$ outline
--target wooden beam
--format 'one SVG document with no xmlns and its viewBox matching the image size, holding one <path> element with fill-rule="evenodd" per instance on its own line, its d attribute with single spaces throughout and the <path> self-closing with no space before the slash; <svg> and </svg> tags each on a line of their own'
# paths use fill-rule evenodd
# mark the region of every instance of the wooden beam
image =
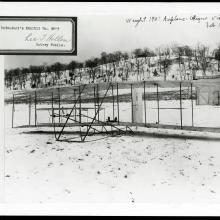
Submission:
<svg viewBox="0 0 220 220">
<path fill-rule="evenodd" d="M 120 117 L 119 108 L 119 95 L 118 82 L 117 84 L 117 88 L 116 86 L 117 90 L 117 106 L 118 120 L 118 125 L 120 120 L 119 115 Z"/>
<path fill-rule="evenodd" d="M 156 88 L 157 100 L 157 122 L 159 125 L 160 121 L 160 112 L 159 109 L 160 111 L 159 100 L 159 91 L 158 84 L 156 84 Z"/>
<path fill-rule="evenodd" d="M 193 100 L 193 95 L 192 82 L 191 85 L 191 112 L 192 124 L 192 128 L 194 125 L 194 113 Z"/>
<path fill-rule="evenodd" d="M 61 123 L 60 110 L 61 105 L 60 100 L 60 88 L 58 88 L 58 101 L 59 115 L 59 123 Z"/>
<path fill-rule="evenodd" d="M 97 117 L 98 115 L 98 122 L 99 120 L 99 85 L 98 84 L 96 85 L 97 91 L 97 95 L 96 93 L 97 97 L 97 103 L 98 107 L 97 105 L 98 112 Z"/>
<path fill-rule="evenodd" d="M 52 120 L 51 121 L 53 125 L 54 122 L 54 109 L 53 105 L 54 101 L 53 93 L 52 91 L 51 98 L 51 102 L 52 116 Z"/>
<path fill-rule="evenodd" d="M 220 91 L 218 91 L 218 105 L 220 105 Z"/>
<path fill-rule="evenodd" d="M 53 109 L 49 107 L 47 108 L 48 107 L 44 108 L 38 108 L 35 110 L 40 111 L 52 110 Z M 85 110 L 94 109 L 94 107 L 81 107 L 81 110 Z M 73 108 L 67 107 L 61 107 L 61 110 L 70 110 Z M 59 110 L 59 108 L 53 108 L 55 110 Z M 105 108 L 103 108 L 103 107 L 99 109 L 101 110 Z M 76 109 L 79 109 L 79 107 L 76 107 Z"/>
<path fill-rule="evenodd" d="M 182 92 L 181 81 L 180 83 L 180 120 L 181 130 L 182 128 Z"/>
<path fill-rule="evenodd" d="M 133 91 L 132 84 L 130 85 L 131 91 L 131 106 L 132 120 L 132 124 L 134 121 L 133 108 Z"/>
<path fill-rule="evenodd" d="M 77 90 L 73 89 L 74 93 L 74 105 L 76 101 L 76 91 Z M 76 105 L 74 111 L 74 117 L 76 122 Z M 72 109 L 72 108 L 71 107 L 71 109 Z"/>
<path fill-rule="evenodd" d="M 146 91 L 145 90 L 146 90 L 145 86 L 146 88 L 145 82 L 144 80 L 144 109 L 145 121 L 145 126 L 146 124 L 146 96 L 145 95 Z"/>
<path fill-rule="evenodd" d="M 31 94 L 29 94 L 29 127 L 31 124 Z"/>
<path fill-rule="evenodd" d="M 81 88 L 79 85 L 79 121 L 81 124 Z"/>
<path fill-rule="evenodd" d="M 36 128 L 37 120 L 37 110 L 36 112 L 37 106 L 37 93 L 35 89 L 34 103 L 35 107 L 35 126 Z"/>
<path fill-rule="evenodd" d="M 95 111 L 94 116 L 96 113 L 96 89 L 95 85 L 93 90 L 94 100 L 94 108 L 95 110 L 94 113 Z M 95 117 L 95 119 L 96 119 L 96 118 Z"/>
<path fill-rule="evenodd" d="M 114 107 L 114 88 L 112 84 L 112 92 L 113 106 L 113 120 L 115 118 Z"/>
<path fill-rule="evenodd" d="M 15 100 L 14 99 L 15 95 L 13 93 L 12 106 L 12 129 L 14 126 L 14 119 L 15 105 Z"/>
<path fill-rule="evenodd" d="M 178 125 L 159 124 L 151 123 L 147 123 L 145 126 L 145 123 L 138 123 L 124 122 L 120 122 L 119 124 L 115 122 L 116 123 L 111 123 L 105 124 L 104 126 L 126 126 L 133 127 L 140 126 L 138 127 L 157 128 L 164 129 L 181 130 L 181 127 Z M 183 126 L 182 130 L 197 131 L 201 131 L 214 132 L 219 133 L 220 131 L 220 127 L 197 127 L 187 126 Z M 66 124 L 66 127 L 89 126 L 103 126 L 103 125 L 102 123 L 88 123 L 84 122 L 82 123 L 70 123 Z M 40 123 L 36 126 L 39 127 L 51 127 L 54 126 L 50 123 Z M 20 126 L 15 127 L 17 128 L 27 128 L 30 126 L 28 125 L 24 125 Z M 59 123 L 61 124 L 56 124 L 56 127 L 61 127 L 65 124 L 63 123 Z M 33 125 L 31 125 L 31 127 L 36 127 Z"/>
</svg>

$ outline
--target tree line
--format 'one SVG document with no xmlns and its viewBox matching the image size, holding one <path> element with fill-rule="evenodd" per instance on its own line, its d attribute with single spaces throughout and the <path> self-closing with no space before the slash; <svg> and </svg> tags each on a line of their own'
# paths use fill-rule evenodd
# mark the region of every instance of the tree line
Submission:
<svg viewBox="0 0 220 220">
<path fill-rule="evenodd" d="M 110 81 L 110 77 L 114 77 L 116 75 L 116 71 L 119 62 L 124 61 L 124 67 L 119 75 L 120 76 L 125 75 L 126 80 L 128 78 L 130 73 L 135 69 L 137 74 L 137 80 L 141 76 L 142 66 L 147 63 L 150 68 L 151 64 L 151 58 L 157 57 L 157 64 L 159 72 L 163 74 L 165 80 L 166 80 L 169 70 L 173 62 L 177 62 L 180 67 L 187 68 L 191 70 L 202 70 L 202 74 L 205 76 L 208 68 L 210 67 L 212 58 L 216 60 L 218 64 L 217 65 L 218 71 L 220 71 L 220 46 L 210 53 L 209 47 L 201 44 L 198 44 L 193 48 L 187 45 L 182 46 L 175 44 L 172 45 L 159 47 L 154 50 L 147 48 L 137 48 L 130 53 L 119 51 L 111 52 L 113 53 L 102 52 L 99 57 L 95 57 L 85 60 L 85 62 L 72 61 L 66 64 L 58 62 L 48 65 L 45 63 L 41 65 L 31 65 L 27 68 L 16 68 L 8 70 L 5 70 L 5 86 L 14 88 L 17 84 L 21 89 L 25 88 L 29 75 L 32 87 L 38 87 L 42 78 L 42 73 L 44 73 L 45 81 L 47 76 L 51 73 L 55 73 L 52 79 L 52 85 L 56 85 L 61 76 L 61 71 L 69 70 L 71 80 L 75 80 L 77 77 L 82 78 L 82 74 L 86 74 L 89 79 L 89 83 L 94 82 L 96 78 L 100 77 L 104 79 L 103 81 Z M 173 55 L 176 59 L 171 59 Z M 154 75 L 158 74 L 156 71 Z"/>
</svg>

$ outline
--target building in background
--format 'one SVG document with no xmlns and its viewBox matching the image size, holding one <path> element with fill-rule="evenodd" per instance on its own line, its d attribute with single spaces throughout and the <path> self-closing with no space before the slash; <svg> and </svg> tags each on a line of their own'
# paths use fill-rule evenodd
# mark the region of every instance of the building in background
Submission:
<svg viewBox="0 0 220 220">
<path fill-rule="evenodd" d="M 196 102 L 197 105 L 220 105 L 220 78 L 215 78 L 217 79 L 212 79 L 200 80 L 201 82 L 201 84 L 197 85 L 196 90 L 197 95 Z"/>
</svg>

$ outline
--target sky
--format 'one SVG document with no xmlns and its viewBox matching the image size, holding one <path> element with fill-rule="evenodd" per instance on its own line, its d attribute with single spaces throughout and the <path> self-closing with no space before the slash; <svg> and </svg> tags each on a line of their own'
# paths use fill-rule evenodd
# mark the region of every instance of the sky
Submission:
<svg viewBox="0 0 220 220">
<path fill-rule="evenodd" d="M 171 24 L 167 22 L 154 22 L 152 23 L 148 22 L 140 23 L 136 28 L 134 23 L 126 23 L 126 18 L 138 19 L 140 16 L 145 17 L 137 13 L 130 15 L 86 15 L 78 16 L 78 49 L 77 56 L 52 56 L 54 55 L 41 56 L 37 55 L 27 56 L 20 55 L 14 56 L 15 55 L 5 56 L 5 69 L 20 67 L 27 67 L 31 65 L 51 64 L 58 61 L 64 63 L 68 63 L 72 60 L 84 61 L 92 57 L 100 56 L 101 52 L 105 51 L 108 52 L 113 52 L 118 50 L 123 51 L 130 52 L 136 48 L 142 48 L 146 47 L 154 49 L 162 45 L 170 45 L 174 43 L 188 45 L 194 47 L 199 42 L 207 45 L 212 49 L 217 47 L 220 43 L 220 27 L 210 28 L 206 28 L 206 22 L 184 22 L 178 21 Z M 162 18 L 167 14 L 156 13 L 153 14 Z M 179 16 L 188 17 L 190 15 L 184 14 Z M 168 14 L 168 16 L 175 16 L 175 14 Z M 211 19 L 211 15 L 209 15 L 209 20 Z"/>
</svg>

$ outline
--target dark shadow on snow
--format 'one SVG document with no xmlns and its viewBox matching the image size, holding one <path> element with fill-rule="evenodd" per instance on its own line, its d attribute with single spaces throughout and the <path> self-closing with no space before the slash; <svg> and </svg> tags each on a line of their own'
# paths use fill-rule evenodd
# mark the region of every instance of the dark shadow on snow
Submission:
<svg viewBox="0 0 220 220">
<path fill-rule="evenodd" d="M 112 137 L 110 136 L 117 137 L 118 135 L 129 136 L 150 137 L 161 138 L 183 139 L 194 139 L 199 140 L 220 141 L 220 137 L 213 137 L 202 135 L 204 136 L 199 136 L 197 135 L 193 136 L 193 134 L 175 134 L 165 133 L 161 133 L 142 131 L 133 131 L 132 135 L 130 132 L 124 133 L 120 133 L 114 132 L 113 135 L 110 131 L 107 135 L 106 132 L 99 132 L 98 134 L 93 132 L 89 132 L 89 136 L 93 136 L 108 135 L 108 137 Z M 32 131 L 22 132 L 20 133 L 27 134 L 48 135 L 54 135 L 54 132 L 52 131 L 47 131 L 40 130 L 36 131 Z M 63 135 L 80 135 L 80 132 L 78 131 L 63 131 Z M 69 140 L 73 139 L 75 138 L 66 138 L 66 141 Z M 82 136 L 83 135 L 87 132 L 81 132 Z M 65 139 L 63 140 L 60 141 L 65 141 Z M 99 138 L 95 139 L 98 140 L 98 139 Z M 76 141 L 71 141 L 74 142 Z"/>
</svg>

